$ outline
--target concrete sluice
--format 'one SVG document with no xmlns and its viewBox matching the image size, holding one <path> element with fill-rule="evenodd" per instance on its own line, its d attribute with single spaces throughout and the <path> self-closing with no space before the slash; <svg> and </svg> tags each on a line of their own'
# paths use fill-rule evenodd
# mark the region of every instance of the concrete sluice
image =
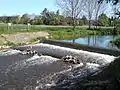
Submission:
<svg viewBox="0 0 120 90">
<path fill-rule="evenodd" d="M 21 53 L 29 47 L 28 45 L 15 48 L 18 50 L 9 49 L 11 50 L 9 50 L 0 52 L 0 90 L 50 90 L 54 90 L 54 87 L 59 86 L 64 87 L 68 87 L 74 83 L 79 79 L 77 78 L 81 78 L 92 73 L 95 73 L 96 71 L 100 71 L 101 67 L 113 61 L 116 57 L 108 55 L 101 54 L 85 51 L 67 48 L 53 45 L 40 43 L 40 44 L 31 45 L 33 49 L 42 54 L 42 56 L 40 56 L 36 54 L 32 56 L 30 55 L 22 55 Z M 76 56 L 81 62 L 80 64 L 76 64 L 66 63 L 60 59 L 63 58 L 61 57 L 68 55 Z"/>
</svg>

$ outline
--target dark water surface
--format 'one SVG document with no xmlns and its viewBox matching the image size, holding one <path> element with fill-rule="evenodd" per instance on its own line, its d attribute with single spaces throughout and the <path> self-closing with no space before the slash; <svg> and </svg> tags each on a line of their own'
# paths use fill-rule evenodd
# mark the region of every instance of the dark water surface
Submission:
<svg viewBox="0 0 120 90">
<path fill-rule="evenodd" d="M 89 36 L 81 38 L 79 38 L 75 39 L 75 43 L 83 44 L 91 46 L 100 47 L 110 49 L 116 49 L 118 48 L 114 46 L 109 42 L 115 38 L 119 37 L 118 36 L 108 35 L 103 36 L 99 36 L 93 35 L 94 36 Z M 73 40 L 64 40 L 62 41 L 69 42 L 73 42 Z"/>
<path fill-rule="evenodd" d="M 0 90 L 37 90 L 36 87 L 39 86 L 40 90 L 43 89 L 43 90 L 46 89 L 47 85 L 46 87 L 47 83 L 48 85 L 52 83 L 51 82 L 52 80 L 58 82 L 56 81 L 60 79 L 56 77 L 58 76 L 53 74 L 70 68 L 69 66 L 62 62 L 60 60 L 56 61 L 57 59 L 54 61 L 49 61 L 48 63 L 49 56 L 48 58 L 44 57 L 43 58 L 38 56 L 32 56 L 34 57 L 18 54 L 14 55 L 4 56 L 0 56 Z M 43 61 L 46 60 L 46 62 Z"/>
<path fill-rule="evenodd" d="M 46 53 L 50 54 L 52 53 L 57 55 L 62 54 L 60 55 L 71 54 L 80 55 L 86 59 L 86 64 L 82 65 L 84 66 L 79 65 L 75 65 L 68 63 L 63 62 L 63 60 L 49 56 L 45 55 L 40 56 L 36 55 L 30 56 L 32 55 L 22 55 L 21 52 L 23 51 L 16 50 L 12 50 L 0 51 L 0 90 L 50 90 L 55 90 L 55 89 L 51 87 L 56 87 L 56 90 L 59 88 L 62 88 L 58 90 L 66 90 L 64 89 L 63 89 L 64 85 L 69 86 L 67 87 L 71 86 L 69 82 L 71 82 L 71 84 L 75 83 L 78 79 L 80 77 L 85 76 L 89 74 L 97 71 L 100 70 L 100 65 L 99 60 L 103 65 L 106 61 L 106 63 L 109 63 L 114 60 L 114 57 L 112 56 L 101 54 L 94 53 L 80 50 L 81 51 L 68 48 L 61 47 L 47 44 L 41 44 L 43 43 L 37 45 L 33 45 L 33 48 L 41 53 L 43 52 Z M 22 49 L 21 50 L 26 48 L 29 46 L 24 46 L 20 48 Z M 88 59 L 88 61 L 92 60 L 91 62 L 87 62 Z M 109 61 L 108 59 L 109 57 Z"/>
</svg>

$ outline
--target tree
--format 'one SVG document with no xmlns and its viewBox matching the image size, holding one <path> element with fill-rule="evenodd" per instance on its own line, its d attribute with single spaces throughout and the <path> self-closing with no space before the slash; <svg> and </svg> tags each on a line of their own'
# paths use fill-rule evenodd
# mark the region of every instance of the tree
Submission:
<svg viewBox="0 0 120 90">
<path fill-rule="evenodd" d="M 99 3 L 104 2 L 102 1 L 112 2 L 114 6 L 115 5 L 118 4 L 120 1 L 120 0 L 99 0 Z"/>
<path fill-rule="evenodd" d="M 67 17 L 71 17 L 72 18 L 72 22 L 73 30 L 74 32 L 76 25 L 76 20 L 79 16 L 83 8 L 85 0 L 57 0 L 57 4 L 59 5 L 62 10 L 63 8 L 63 10 L 66 14 Z"/>
<path fill-rule="evenodd" d="M 64 25 L 65 24 L 65 20 L 64 16 L 63 16 L 59 14 L 59 10 L 55 11 L 57 12 L 50 11 L 45 8 L 41 14 L 42 16 L 43 24 L 48 25 L 61 25 L 59 24 Z"/>
<path fill-rule="evenodd" d="M 24 14 L 21 18 L 20 23 L 22 24 L 26 24 L 30 21 L 30 17 L 29 19 L 28 14 Z"/>
<path fill-rule="evenodd" d="M 33 25 L 42 25 L 43 23 L 42 17 L 38 17 L 34 19 L 32 19 L 30 20 L 30 24 Z"/>
<path fill-rule="evenodd" d="M 42 12 L 41 15 L 42 15 L 43 23 L 46 25 L 50 25 L 50 24 L 51 20 L 50 22 L 51 16 L 53 13 L 54 12 L 49 12 L 46 7 Z"/>
<path fill-rule="evenodd" d="M 48 11 L 46 7 L 42 12 L 41 15 L 45 17 L 47 17 L 47 16 Z"/>
<path fill-rule="evenodd" d="M 60 13 L 58 9 L 56 12 L 56 15 L 60 15 Z"/>
<path fill-rule="evenodd" d="M 103 2 L 99 3 L 99 0 L 86 0 L 84 8 L 84 12 L 85 12 L 88 18 L 89 29 L 91 29 L 92 22 L 93 20 L 91 19 L 95 19 L 95 21 L 97 21 L 98 17 L 98 15 L 99 15 L 101 10 L 102 10 L 104 5 L 103 4 L 102 6 Z M 96 23 L 97 23 L 98 22 L 96 22 Z"/>
<path fill-rule="evenodd" d="M 91 25 L 92 17 L 94 12 L 96 0 L 86 0 L 84 8 L 84 12 L 87 14 L 88 18 L 89 29 L 91 29 Z"/>
<path fill-rule="evenodd" d="M 66 18 L 64 16 L 60 15 L 59 16 L 59 25 L 66 25 L 67 23 L 66 22 Z"/>
<path fill-rule="evenodd" d="M 108 22 L 109 26 L 113 26 L 113 20 L 114 20 L 113 16 L 110 18 L 108 18 Z"/>
<path fill-rule="evenodd" d="M 87 25 L 88 23 L 88 21 L 86 17 L 84 16 L 80 19 L 83 21 L 83 25 Z"/>
<path fill-rule="evenodd" d="M 99 25 L 98 19 L 98 16 L 104 12 L 106 4 L 103 0 L 103 2 L 99 2 L 99 0 L 97 0 L 95 7 L 95 12 L 94 10 L 95 14 L 94 12 L 95 16 L 95 17 L 96 26 L 95 24 L 96 28 L 97 30 L 97 26 Z"/>
<path fill-rule="evenodd" d="M 11 20 L 13 24 L 18 24 L 20 22 L 20 18 L 22 18 L 18 15 L 19 16 L 16 16 Z"/>
<path fill-rule="evenodd" d="M 105 15 L 107 14 L 102 13 L 99 17 L 98 20 L 101 24 L 103 26 L 109 26 L 109 18 Z"/>
</svg>

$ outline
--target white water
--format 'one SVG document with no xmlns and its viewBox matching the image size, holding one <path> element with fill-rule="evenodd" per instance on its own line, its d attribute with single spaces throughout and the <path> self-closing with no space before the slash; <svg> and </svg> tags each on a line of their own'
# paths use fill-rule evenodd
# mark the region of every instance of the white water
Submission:
<svg viewBox="0 0 120 90">
<path fill-rule="evenodd" d="M 38 82 L 37 80 L 38 86 L 37 85 L 35 90 L 46 89 L 47 87 L 47 89 L 53 86 L 56 86 L 56 84 L 59 79 L 59 77 L 58 79 L 59 75 L 63 75 L 67 76 L 67 79 L 63 79 L 59 84 L 60 85 L 65 84 L 65 83 L 70 81 L 71 80 L 77 79 L 78 77 L 82 77 L 81 78 L 88 75 L 88 73 L 90 73 L 100 70 L 99 67 L 99 65 L 97 64 L 89 63 L 88 62 L 84 68 L 80 68 L 82 66 L 82 64 L 76 66 L 79 66 L 77 67 L 71 67 L 68 69 L 52 74 L 54 75 L 49 75 L 43 78 L 42 80 L 49 80 L 45 82 L 47 83 L 41 83 L 39 79 Z M 76 70 L 76 68 L 79 68 L 79 69 Z"/>
<path fill-rule="evenodd" d="M 40 52 L 40 53 L 44 54 L 60 56 L 62 57 L 63 56 L 70 55 L 77 56 L 77 58 L 81 60 L 81 63 L 82 64 L 74 65 L 68 65 L 69 68 L 51 74 L 49 74 L 43 78 L 38 78 L 38 81 L 35 81 L 39 84 L 36 86 L 36 90 L 39 90 L 39 88 L 44 90 L 44 88 L 48 88 L 52 86 L 56 86 L 57 81 L 59 81 L 59 77 L 60 75 L 64 75 L 67 76 L 67 80 L 65 78 L 64 80 L 60 82 L 60 84 L 64 84 L 67 81 L 72 80 L 70 79 L 75 79 L 79 77 L 82 77 L 88 75 L 88 73 L 92 73 L 93 72 L 98 71 L 100 70 L 99 66 L 107 64 L 113 61 L 116 57 L 108 55 L 102 54 L 91 52 L 80 50 L 72 49 L 58 46 L 47 44 L 39 43 L 41 44 L 32 45 L 33 47 L 34 48 Z M 31 66 L 39 65 L 39 66 L 43 64 L 53 64 L 51 63 L 56 62 L 61 59 L 54 58 L 50 56 L 38 56 L 37 54 L 27 59 L 22 60 L 13 64 L 9 66 L 5 73 L 9 73 L 11 70 L 18 71 L 23 69 L 28 68 Z M 14 50 L 10 49 L 11 50 L 4 51 L 0 51 L 0 54 L 1 56 L 14 55 L 22 52 L 18 50 Z M 83 64 L 82 62 L 86 63 L 87 64 Z M 44 81 L 44 83 L 42 82 L 40 81 Z M 57 68 L 56 66 L 55 68 Z M 35 48 L 36 47 L 38 48 Z"/>
<path fill-rule="evenodd" d="M 57 46 L 53 45 L 40 43 L 40 44 L 33 45 L 33 47 L 38 47 L 40 52 L 44 54 L 52 55 L 61 56 L 61 57 L 66 55 L 70 55 L 77 56 L 78 60 L 79 58 L 81 62 L 85 62 L 94 63 L 102 65 L 104 65 L 113 61 L 114 61 L 115 57 L 113 56 L 102 54 L 91 52 L 80 50 L 73 49 L 64 47 Z"/>
<path fill-rule="evenodd" d="M 10 50 L 1 50 L 0 52 L 0 56 L 3 56 L 14 55 L 22 52 L 18 50 L 8 49 Z"/>
<path fill-rule="evenodd" d="M 26 65 L 29 63 L 30 66 L 35 65 L 40 65 L 46 63 L 44 64 L 49 64 L 54 62 L 58 60 L 59 60 L 59 59 L 51 57 L 52 56 L 38 56 L 37 54 L 32 57 L 28 59 L 24 60 Z"/>
<path fill-rule="evenodd" d="M 6 73 L 7 73 L 11 70 L 15 70 L 15 71 L 25 68 L 29 68 L 30 66 L 41 65 L 45 63 L 45 64 L 49 64 L 54 62 L 58 60 L 59 60 L 59 59 L 51 57 L 52 56 L 38 56 L 37 54 L 27 59 L 17 62 L 16 62 L 12 65 L 10 65 Z"/>
</svg>

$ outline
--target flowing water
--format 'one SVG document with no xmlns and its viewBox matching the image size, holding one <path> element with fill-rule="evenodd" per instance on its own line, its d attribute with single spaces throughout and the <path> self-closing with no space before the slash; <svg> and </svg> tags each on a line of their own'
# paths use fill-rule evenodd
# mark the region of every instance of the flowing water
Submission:
<svg viewBox="0 0 120 90">
<path fill-rule="evenodd" d="M 119 37 L 118 36 L 108 35 L 102 36 L 92 35 L 94 36 L 89 36 L 75 39 L 75 41 L 74 39 L 75 43 L 83 44 L 91 46 L 99 47 L 111 49 L 118 49 L 118 48 L 114 46 L 109 42 L 115 38 Z M 73 42 L 73 40 L 64 40 L 62 41 L 69 42 Z"/>
<path fill-rule="evenodd" d="M 32 56 L 33 55 L 22 55 L 21 53 L 22 51 L 10 49 L 8 50 L 0 51 L 0 90 L 47 90 L 53 87 L 62 87 L 66 86 L 67 87 L 71 84 L 75 83 L 77 81 L 77 77 L 78 78 L 88 75 L 92 73 L 100 70 L 101 66 L 108 64 L 113 61 L 117 57 L 101 54 L 85 51 L 67 48 L 58 46 L 40 43 L 41 44 L 31 45 L 33 48 L 44 55 L 40 56 L 36 54 Z M 60 58 L 51 57 L 53 56 L 57 56 L 61 57 L 67 55 L 71 55 L 77 57 L 81 62 L 81 64 L 75 64 L 75 65 L 68 63 L 63 62 Z M 20 47 L 17 49 L 24 49 L 29 47 L 27 44 L 26 46 Z"/>
</svg>

